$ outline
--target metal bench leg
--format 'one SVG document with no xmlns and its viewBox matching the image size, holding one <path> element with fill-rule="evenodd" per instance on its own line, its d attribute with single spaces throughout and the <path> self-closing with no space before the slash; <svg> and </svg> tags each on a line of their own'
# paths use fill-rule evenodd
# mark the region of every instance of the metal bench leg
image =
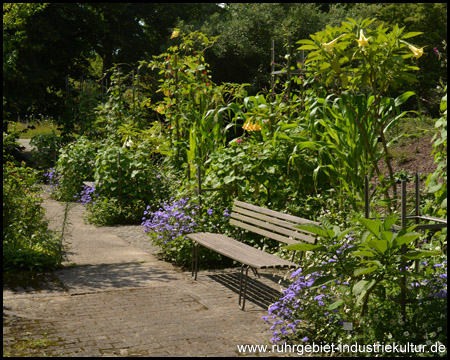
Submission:
<svg viewBox="0 0 450 360">
<path fill-rule="evenodd" d="M 240 285 L 239 294 L 239 306 L 241 310 L 244 310 L 245 306 L 246 291 L 247 287 L 248 275 L 248 271 L 250 267 L 243 264 L 241 267 Z M 243 286 L 244 268 L 246 266 L 245 271 L 246 269 L 245 278 L 244 284 Z M 242 301 L 242 306 L 241 304 Z"/>
<path fill-rule="evenodd" d="M 194 280 L 197 280 L 198 262 L 198 243 L 194 241 L 193 240 L 192 259 L 192 268 L 191 275 Z"/>
<path fill-rule="evenodd" d="M 256 268 L 251 267 L 252 270 L 255 276 L 256 277 L 260 278 L 260 277 L 259 273 L 258 273 Z"/>
</svg>

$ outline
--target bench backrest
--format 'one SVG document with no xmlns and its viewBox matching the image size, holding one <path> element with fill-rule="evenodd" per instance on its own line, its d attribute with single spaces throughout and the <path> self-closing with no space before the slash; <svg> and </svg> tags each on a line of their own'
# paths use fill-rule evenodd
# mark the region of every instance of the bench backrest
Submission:
<svg viewBox="0 0 450 360">
<path fill-rule="evenodd" d="M 315 237 L 310 233 L 294 227 L 295 225 L 306 224 L 318 224 L 320 223 L 309 220 L 260 207 L 236 200 L 235 199 L 230 218 L 230 224 L 253 232 L 266 237 L 288 244 L 294 244 L 299 242 L 304 242 L 315 243 Z"/>
</svg>

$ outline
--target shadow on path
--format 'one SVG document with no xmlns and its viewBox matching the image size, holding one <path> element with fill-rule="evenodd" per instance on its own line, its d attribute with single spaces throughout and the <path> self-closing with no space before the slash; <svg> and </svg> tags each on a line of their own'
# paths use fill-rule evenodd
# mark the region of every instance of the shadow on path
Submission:
<svg viewBox="0 0 450 360">
<path fill-rule="evenodd" d="M 116 289 L 145 287 L 166 285 L 178 279 L 177 274 L 163 268 L 154 266 L 150 263 L 125 263 L 123 264 L 101 265 L 90 265 L 70 267 L 57 271 L 57 276 L 64 284 L 70 292 L 93 292 Z"/>
<path fill-rule="evenodd" d="M 267 280 L 275 283 L 275 279 L 270 275 L 264 274 L 260 274 L 261 278 L 256 278 L 249 275 L 247 286 L 246 301 L 250 301 L 265 310 L 273 303 L 280 298 L 280 292 L 262 282 Z M 206 276 L 214 281 L 219 283 L 237 294 L 236 301 L 237 302 L 240 284 L 240 272 L 234 272 L 232 273 L 227 273 L 208 275 Z"/>
</svg>

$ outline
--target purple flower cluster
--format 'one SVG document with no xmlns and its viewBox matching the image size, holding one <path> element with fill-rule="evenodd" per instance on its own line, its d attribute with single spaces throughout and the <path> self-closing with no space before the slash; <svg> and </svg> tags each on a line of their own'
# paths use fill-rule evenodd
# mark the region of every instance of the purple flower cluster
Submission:
<svg viewBox="0 0 450 360">
<path fill-rule="evenodd" d="M 336 314 L 339 310 L 327 311 L 324 308 L 336 300 L 328 286 L 338 286 L 347 288 L 349 283 L 341 278 L 326 283 L 320 286 L 316 286 L 312 287 L 314 283 L 325 275 L 317 271 L 303 276 L 301 268 L 292 273 L 291 279 L 295 279 L 287 289 L 283 291 L 283 296 L 276 302 L 270 306 L 268 310 L 269 316 L 264 316 L 261 318 L 269 324 L 269 317 L 274 321 L 270 329 L 273 331 L 272 343 L 276 343 L 290 335 L 296 333 L 296 326 L 303 321 L 298 317 L 302 311 L 307 312 L 314 308 L 316 313 L 324 318 L 326 323 L 336 322 L 340 319 Z M 331 245 L 327 246 L 327 261 L 322 261 L 320 265 L 325 266 L 330 263 L 342 262 L 346 257 L 346 253 L 355 246 L 345 242 L 341 244 L 335 242 Z M 350 242 L 355 239 L 348 233 L 344 238 Z M 302 339 L 303 342 L 310 340 L 306 335 Z"/>
<path fill-rule="evenodd" d="M 58 187 L 59 183 L 57 176 L 57 173 L 55 168 L 50 168 L 47 172 L 43 174 L 44 177 L 51 187 L 46 191 L 52 193 L 57 190 L 55 189 Z"/>
<path fill-rule="evenodd" d="M 96 204 L 95 203 L 94 199 L 99 197 L 99 195 L 95 193 L 95 186 L 83 185 L 83 190 L 79 193 L 78 193 L 73 197 L 79 199 L 76 201 L 84 205 L 92 204 Z"/>
<path fill-rule="evenodd" d="M 302 321 L 300 319 L 296 319 L 297 312 L 303 310 L 304 300 L 311 294 L 309 289 L 320 276 L 318 273 L 314 273 L 304 276 L 300 276 L 302 269 L 300 268 L 291 275 L 291 278 L 296 278 L 294 282 L 285 290 L 283 292 L 283 296 L 276 302 L 269 307 L 268 312 L 269 316 L 264 316 L 261 318 L 269 324 L 270 324 L 269 317 L 274 321 L 270 329 L 273 331 L 273 337 L 270 341 L 275 344 L 281 340 L 280 335 L 283 336 L 296 333 L 296 325 Z M 316 300 L 320 302 L 322 298 L 318 295 Z M 279 330 L 276 328 L 280 326 Z M 275 321 L 276 318 L 280 319 Z"/>
<path fill-rule="evenodd" d="M 156 236 L 156 242 L 158 243 L 167 244 L 186 234 L 194 232 L 194 228 L 198 225 L 193 217 L 196 213 L 196 208 L 191 205 L 188 197 L 174 202 L 172 204 L 164 203 L 158 211 L 151 213 L 151 209 L 149 205 L 144 213 L 143 221 L 141 225 L 145 228 L 146 233 L 153 232 Z M 149 218 L 146 217 L 148 214 Z"/>
<path fill-rule="evenodd" d="M 342 320 L 338 309 L 331 310 L 327 311 L 329 305 L 337 300 L 329 286 L 337 286 L 346 288 L 346 292 L 350 290 L 348 282 L 336 279 L 319 286 L 312 286 L 315 282 L 326 275 L 318 272 L 314 272 L 303 276 L 301 267 L 290 276 L 295 279 L 287 289 L 283 291 L 283 296 L 276 302 L 269 307 L 268 312 L 269 316 L 263 316 L 262 318 L 265 322 L 272 325 L 270 328 L 273 332 L 273 337 L 269 340 L 274 344 L 279 342 L 298 332 L 297 325 L 304 321 L 300 318 L 302 311 L 304 315 L 305 324 L 310 323 L 312 315 L 321 319 L 315 326 L 322 326 L 325 324 L 331 324 L 342 325 Z M 304 343 L 309 340 L 308 333 L 305 333 L 301 338 Z M 309 332 L 306 328 L 302 328 L 303 332 Z"/>
<path fill-rule="evenodd" d="M 421 263 L 424 271 L 431 269 L 432 272 L 434 272 L 434 276 L 428 279 L 424 279 L 421 283 L 412 283 L 411 286 L 414 287 L 421 287 L 426 288 L 429 298 L 447 299 L 447 260 L 443 260 L 442 264 L 435 264 L 431 266 L 425 260 Z"/>
</svg>

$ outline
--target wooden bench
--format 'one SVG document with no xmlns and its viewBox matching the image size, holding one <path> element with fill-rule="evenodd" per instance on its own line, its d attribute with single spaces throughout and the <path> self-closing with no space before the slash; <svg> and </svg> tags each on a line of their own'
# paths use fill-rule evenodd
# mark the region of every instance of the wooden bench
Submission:
<svg viewBox="0 0 450 360">
<path fill-rule="evenodd" d="M 244 311 L 249 267 L 259 277 L 257 270 L 271 268 L 284 268 L 297 267 L 300 265 L 245 244 L 239 241 L 220 234 L 203 232 L 186 235 L 193 241 L 192 268 L 192 276 L 196 281 L 198 268 L 198 244 L 232 259 L 242 264 L 241 268 L 239 294 L 239 307 Z M 304 242 L 315 243 L 316 239 L 309 233 L 294 226 L 307 223 L 320 224 L 313 221 L 282 213 L 235 200 L 230 217 L 230 224 L 263 236 L 289 245 L 298 243 L 299 241 Z"/>
</svg>

